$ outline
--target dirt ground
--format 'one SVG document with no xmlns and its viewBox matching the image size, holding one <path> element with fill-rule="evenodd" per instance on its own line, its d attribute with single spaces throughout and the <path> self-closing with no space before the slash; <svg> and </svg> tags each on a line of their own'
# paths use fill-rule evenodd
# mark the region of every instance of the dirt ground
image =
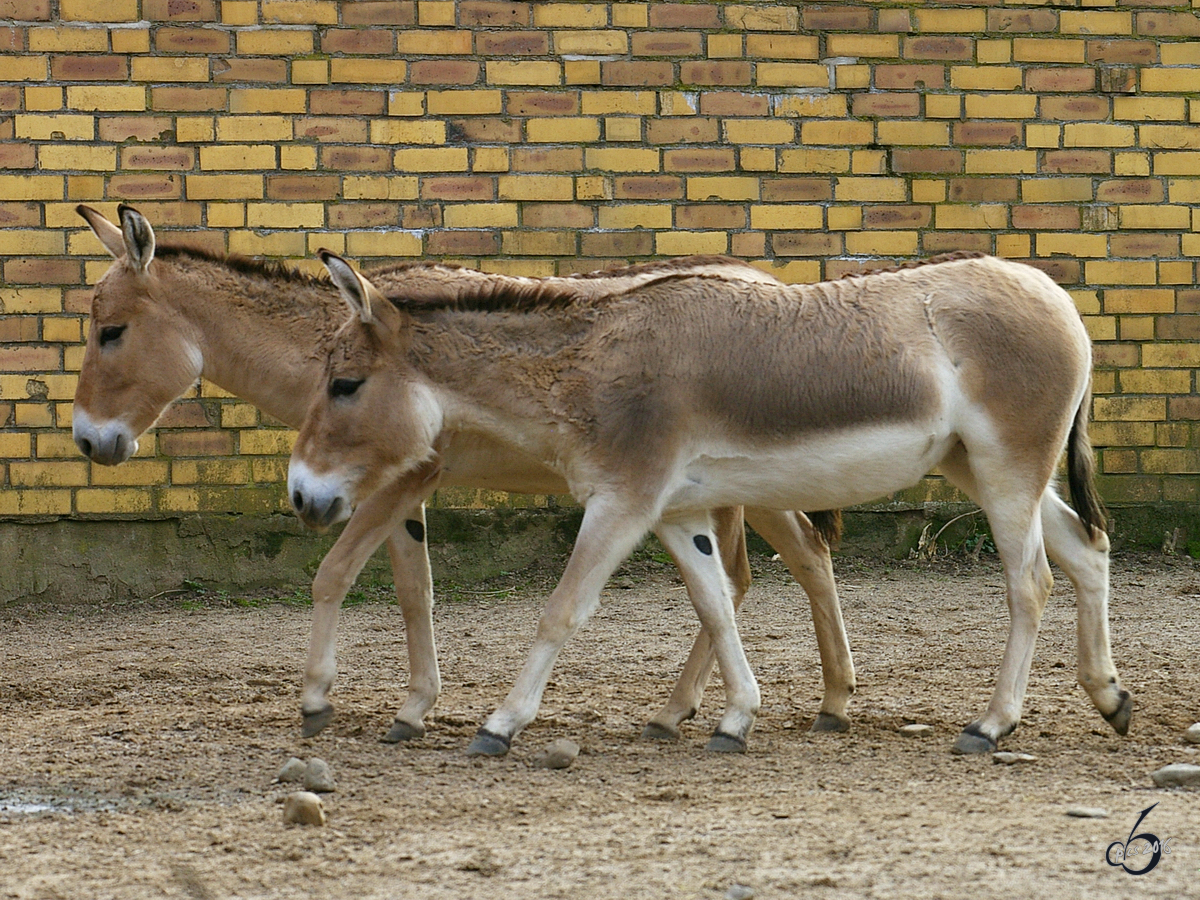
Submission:
<svg viewBox="0 0 1200 900">
<path fill-rule="evenodd" d="M 747 897 L 860 898 L 998 896 L 1061 898 L 1196 896 L 1200 864 L 1200 803 L 1196 794 L 1154 788 L 1149 773 L 1168 762 L 1200 762 L 1182 732 L 1200 717 L 1200 564 L 1171 557 L 1114 557 L 1112 621 L 1116 662 L 1138 705 L 1129 737 L 1115 737 L 1074 682 L 1074 610 L 1069 585 L 1060 576 L 1043 624 L 1021 727 L 1001 748 L 1035 755 L 1035 761 L 1009 766 L 947 752 L 959 729 L 983 710 L 998 666 L 1007 622 L 1000 570 L 985 557 L 981 562 L 869 562 L 842 558 L 835 563 L 860 683 L 849 734 L 807 734 L 819 704 L 820 678 L 807 603 L 777 563 L 759 559 L 741 630 L 762 689 L 763 709 L 744 756 L 708 755 L 703 748 L 721 704 L 720 684 L 711 684 L 704 709 L 674 746 L 639 741 L 640 727 L 664 700 L 690 645 L 695 618 L 672 571 L 646 557 L 611 582 L 600 611 L 562 655 L 538 718 L 503 760 L 466 758 L 464 746 L 515 676 L 551 582 L 543 575 L 443 600 L 435 610 L 445 686 L 425 738 L 405 747 L 379 744 L 406 685 L 399 610 L 378 598 L 346 607 L 340 632 L 336 722 L 313 741 L 299 738 L 298 685 L 310 611 L 293 597 L 268 601 L 186 593 L 109 609 L 18 607 L 1 610 L 0 898 L 190 898 Z M 276 770 L 291 755 L 325 758 L 337 778 L 325 828 L 284 826 Z M 1136 878 L 1104 862 L 1107 845 L 1127 839 L 1141 811 L 1157 803 L 1139 830 L 1155 833 L 1170 849 L 1151 873 Z M 572 738 L 584 748 L 571 769 L 552 771 L 529 766 L 532 755 L 558 736 Z M 934 726 L 927 738 L 901 737 L 897 728 L 913 721 Z M 1108 818 L 1068 818 L 1074 806 L 1103 807 Z"/>
</svg>

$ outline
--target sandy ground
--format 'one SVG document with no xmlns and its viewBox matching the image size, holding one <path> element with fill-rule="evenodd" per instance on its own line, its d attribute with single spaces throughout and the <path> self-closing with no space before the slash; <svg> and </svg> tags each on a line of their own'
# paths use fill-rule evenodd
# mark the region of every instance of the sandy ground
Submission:
<svg viewBox="0 0 1200 900">
<path fill-rule="evenodd" d="M 514 677 L 550 582 L 542 575 L 443 601 L 436 612 L 445 687 L 425 738 L 405 747 L 379 744 L 405 687 L 406 661 L 396 607 L 374 599 L 347 608 L 342 619 L 336 724 L 310 742 L 298 737 L 298 682 L 310 613 L 303 603 L 181 594 L 111 609 L 19 607 L 1 610 L 0 898 L 746 897 L 858 898 L 999 896 L 1057 898 L 1197 896 L 1200 867 L 1200 796 L 1153 787 L 1149 772 L 1170 762 L 1200 762 L 1181 735 L 1200 715 L 1200 563 L 1159 557 L 1115 557 L 1112 620 L 1116 661 L 1138 704 L 1130 736 L 1115 737 L 1074 682 L 1074 609 L 1069 586 L 1060 578 L 1045 618 L 1021 727 L 1002 747 L 1037 757 L 1014 767 L 948 753 L 955 736 L 987 703 L 1007 624 L 999 568 L 983 562 L 887 563 L 838 560 L 838 576 L 859 679 L 849 734 L 806 734 L 819 703 L 820 679 L 807 603 L 776 563 L 760 559 L 741 630 L 763 692 L 763 710 L 745 756 L 709 755 L 702 749 L 721 704 L 718 684 L 710 686 L 706 707 L 674 746 L 641 742 L 639 729 L 665 698 L 692 638 L 694 617 L 671 571 L 646 558 L 616 576 L 596 617 L 564 651 L 537 720 L 503 760 L 467 759 L 463 747 Z M 284 826 L 275 772 L 292 755 L 327 759 L 338 780 L 325 828 Z M 1104 863 L 1107 845 L 1127 838 L 1141 810 L 1158 803 L 1140 828 L 1158 835 L 1171 850 L 1150 873 L 1137 878 Z M 532 755 L 558 736 L 572 738 L 584 748 L 570 770 L 531 768 Z M 928 738 L 903 738 L 896 729 L 913 721 L 934 726 Z M 1109 818 L 1068 818 L 1072 806 L 1103 807 Z"/>
</svg>

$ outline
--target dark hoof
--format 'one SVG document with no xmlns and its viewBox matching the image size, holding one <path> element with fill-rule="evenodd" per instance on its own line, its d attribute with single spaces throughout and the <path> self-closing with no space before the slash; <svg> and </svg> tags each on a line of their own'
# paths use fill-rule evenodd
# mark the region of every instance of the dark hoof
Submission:
<svg viewBox="0 0 1200 900">
<path fill-rule="evenodd" d="M 426 734 L 423 725 L 414 725 L 398 719 L 393 722 L 391 729 L 379 740 L 384 743 L 393 744 L 420 738 Z"/>
<path fill-rule="evenodd" d="M 1131 694 L 1123 689 L 1120 693 L 1121 699 L 1119 706 L 1113 713 L 1104 717 L 1121 737 L 1127 735 L 1133 710 L 1133 704 Z"/>
<path fill-rule="evenodd" d="M 322 709 L 314 712 L 302 712 L 302 737 L 307 738 L 313 737 L 322 731 L 332 721 L 334 714 L 334 707 L 330 705 Z"/>
<path fill-rule="evenodd" d="M 995 752 L 997 748 L 997 742 L 982 732 L 975 724 L 966 727 L 955 742 L 952 752 L 959 755 L 975 755 Z"/>
<path fill-rule="evenodd" d="M 829 713 L 824 712 L 820 712 L 809 729 L 810 733 L 829 732 L 846 732 L 850 730 L 850 724 L 848 719 L 841 718 Z"/>
<path fill-rule="evenodd" d="M 661 724 L 654 722 L 650 722 L 644 728 L 641 735 L 641 739 L 647 741 L 672 742 L 677 741 L 680 736 L 679 731 L 671 729 Z"/>
<path fill-rule="evenodd" d="M 511 739 L 488 731 L 481 727 L 477 732 L 466 751 L 469 757 L 477 757 L 481 756 L 498 757 L 506 755 L 510 747 Z"/>
<path fill-rule="evenodd" d="M 717 730 L 710 739 L 706 746 L 706 751 L 718 753 L 745 753 L 747 745 L 745 739 Z"/>
</svg>

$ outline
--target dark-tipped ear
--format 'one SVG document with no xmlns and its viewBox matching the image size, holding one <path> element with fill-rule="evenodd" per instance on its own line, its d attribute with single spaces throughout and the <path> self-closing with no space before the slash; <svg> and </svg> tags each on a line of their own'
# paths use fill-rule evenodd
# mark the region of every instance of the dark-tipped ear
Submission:
<svg viewBox="0 0 1200 900">
<path fill-rule="evenodd" d="M 377 320 L 373 307 L 373 299 L 380 297 L 378 291 L 364 278 L 355 271 L 348 261 L 328 250 L 320 249 L 318 255 L 328 271 L 332 281 L 347 304 L 363 323 L 370 324 Z"/>
<path fill-rule="evenodd" d="M 81 204 L 76 207 L 77 212 L 82 216 L 107 251 L 115 258 L 120 258 L 125 252 L 124 238 L 121 229 L 111 222 L 95 209 Z"/>
<path fill-rule="evenodd" d="M 129 265 L 138 271 L 145 272 L 154 256 L 156 241 L 153 230 L 148 221 L 132 207 L 122 204 L 118 208 L 124 243 L 124 250 Z"/>
</svg>

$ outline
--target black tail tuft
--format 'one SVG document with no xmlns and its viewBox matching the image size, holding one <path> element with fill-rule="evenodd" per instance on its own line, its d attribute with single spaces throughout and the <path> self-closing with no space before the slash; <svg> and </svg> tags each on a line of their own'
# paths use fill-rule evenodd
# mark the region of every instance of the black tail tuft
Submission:
<svg viewBox="0 0 1200 900">
<path fill-rule="evenodd" d="M 815 530 L 831 549 L 836 548 L 840 542 L 843 525 L 841 511 L 835 509 L 806 513 Z"/>
<path fill-rule="evenodd" d="M 1067 464 L 1068 484 L 1071 504 L 1091 536 L 1108 531 L 1108 516 L 1095 487 L 1094 478 L 1095 462 L 1087 430 L 1088 412 L 1091 395 L 1090 389 L 1081 402 L 1071 429 L 1067 446 Z"/>
</svg>

